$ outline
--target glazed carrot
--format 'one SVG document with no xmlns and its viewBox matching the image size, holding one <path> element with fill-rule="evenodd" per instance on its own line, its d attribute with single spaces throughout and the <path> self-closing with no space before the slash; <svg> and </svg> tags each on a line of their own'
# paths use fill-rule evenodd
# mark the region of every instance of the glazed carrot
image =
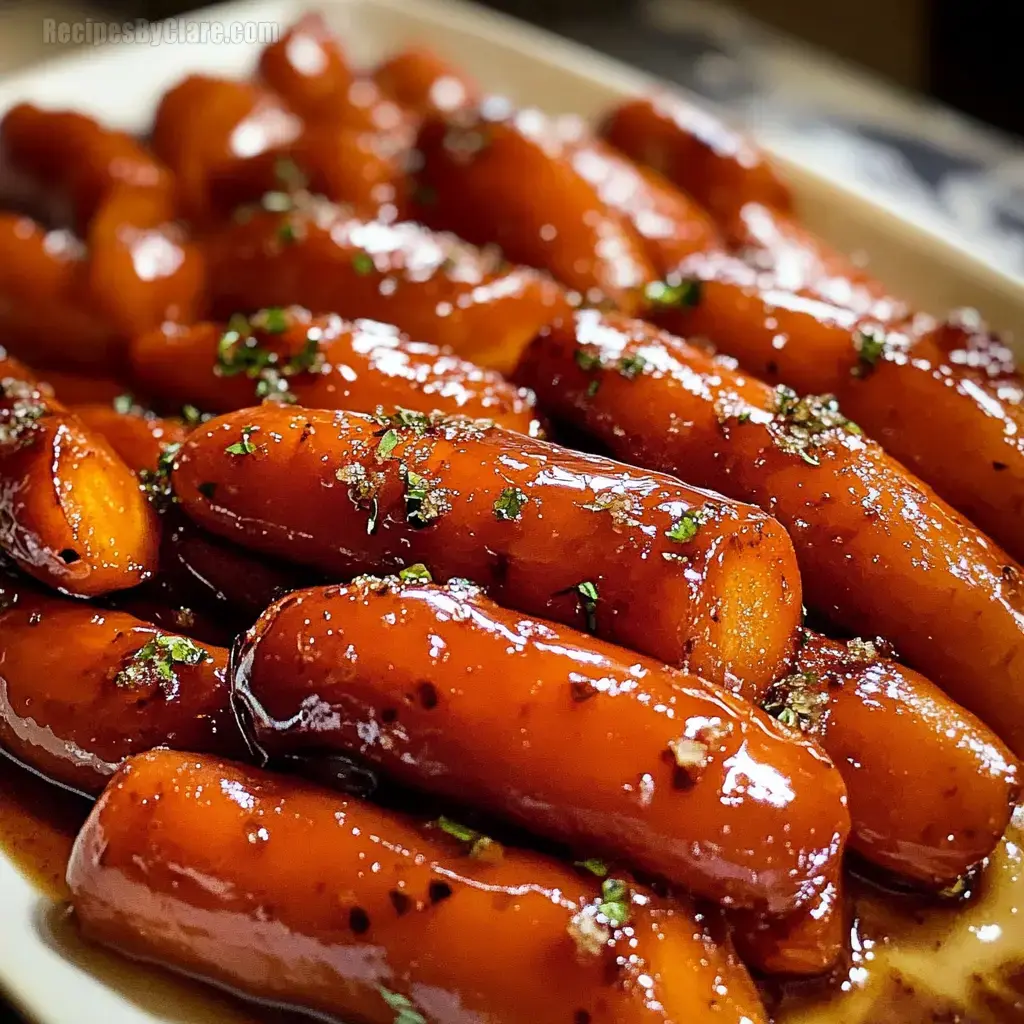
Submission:
<svg viewBox="0 0 1024 1024">
<path fill-rule="evenodd" d="M 835 865 L 822 873 L 820 890 L 811 906 L 777 917 L 759 916 L 747 910 L 730 915 L 733 936 L 737 950 L 746 965 L 761 974 L 789 976 L 811 976 L 821 974 L 834 967 L 849 945 L 851 918 L 843 893 L 842 875 Z"/>
<path fill-rule="evenodd" d="M 17 760 L 55 783 L 86 793 L 98 793 L 125 757 L 164 744 L 240 756 L 245 748 L 231 713 L 225 679 L 227 650 L 199 646 L 182 635 L 161 632 L 131 615 L 49 595 L 5 578 L 0 581 L 0 627 L 4 640 L 3 664 L 0 673 L 0 744 Z"/>
<path fill-rule="evenodd" d="M 152 137 L 153 149 L 175 174 L 179 205 L 187 216 L 202 223 L 211 218 L 210 179 L 216 174 L 226 173 L 236 163 L 288 144 L 299 136 L 303 123 L 275 94 L 256 84 L 200 75 L 189 75 L 163 96 L 155 116 Z"/>
<path fill-rule="evenodd" d="M 829 396 L 804 399 L 735 372 L 733 365 L 643 323 L 584 311 L 568 326 L 544 331 L 522 358 L 521 378 L 536 390 L 542 407 L 556 420 L 569 421 L 605 445 L 611 454 L 760 505 L 788 527 L 801 564 L 806 603 L 850 633 L 887 636 L 905 660 L 992 727 L 1018 753 L 1024 752 L 1024 596 L 1019 569 L 1011 559 L 845 419 Z"/>
<path fill-rule="evenodd" d="M 770 272 L 776 287 L 796 293 L 807 294 L 855 311 L 867 312 L 883 308 L 887 302 L 892 308 L 884 314 L 890 318 L 904 313 L 903 304 L 891 297 L 885 287 L 861 267 L 800 225 L 792 214 L 757 203 L 746 203 L 732 221 L 724 226 L 730 246 L 741 254 L 743 260 L 760 271 Z"/>
<path fill-rule="evenodd" d="M 289 106 L 305 118 L 325 118 L 336 114 L 355 78 L 338 38 L 316 11 L 303 15 L 281 38 L 264 49 L 259 58 L 259 73 L 265 83 L 282 97 Z"/>
<path fill-rule="evenodd" d="M 763 706 L 816 738 L 838 767 L 848 786 L 853 824 L 849 847 L 889 872 L 930 888 L 949 886 L 989 856 L 1004 833 L 1020 789 L 1020 770 L 1013 755 L 984 724 L 955 704 L 922 676 L 879 655 L 874 644 L 855 639 L 843 644 L 806 631 L 792 673 L 771 688 Z"/>
<path fill-rule="evenodd" d="M 433 228 L 449 230 L 475 244 L 497 243 L 509 259 L 543 269 L 592 302 L 608 301 L 628 312 L 635 312 L 642 303 L 644 288 L 659 276 L 646 257 L 640 238 L 626 218 L 599 197 L 598 191 L 575 168 L 555 124 L 537 110 L 514 111 L 503 101 L 489 100 L 476 112 L 465 112 L 450 119 L 430 119 L 422 126 L 416 144 L 423 163 L 416 173 L 416 215 Z"/>
<path fill-rule="evenodd" d="M 138 201 L 147 203 L 150 219 L 157 223 L 174 217 L 174 182 L 169 170 L 129 134 L 106 128 L 93 119 L 77 112 L 44 110 L 27 102 L 11 107 L 0 123 L 0 152 L 8 168 L 26 177 L 36 189 L 41 190 L 45 206 L 53 219 L 73 224 L 82 235 L 86 233 L 89 223 L 114 191 L 130 190 Z"/>
<path fill-rule="evenodd" d="M 637 472 L 610 460 L 586 455 L 474 421 L 403 412 L 389 418 L 267 405 L 214 419 L 191 434 L 180 452 L 172 483 L 186 513 L 205 529 L 251 548 L 337 575 L 391 571 L 410 562 L 424 562 L 440 581 L 465 576 L 486 587 L 496 600 L 522 611 L 570 624 L 748 693 L 759 693 L 787 661 L 801 608 L 800 582 L 789 538 L 765 513 L 659 475 Z"/>
<path fill-rule="evenodd" d="M 124 339 L 168 319 L 191 317 L 201 296 L 203 270 L 198 252 L 175 225 L 149 225 L 149 202 L 135 192 L 115 192 L 92 219 L 86 245 L 64 232 L 51 232 L 27 218 L 0 214 L 0 331 L 7 345 L 41 367 L 57 363 L 63 368 L 116 374 Z"/>
<path fill-rule="evenodd" d="M 113 378 L 90 376 L 62 371 L 47 367 L 40 375 L 46 387 L 51 389 L 58 401 L 68 406 L 91 404 L 109 405 L 129 391 L 128 383 Z"/>
<path fill-rule="evenodd" d="M 475 104 L 480 98 L 479 86 L 461 70 L 449 64 L 432 51 L 422 47 L 413 47 L 401 51 L 378 65 L 372 73 L 372 79 L 382 93 L 400 106 L 418 115 L 449 113 Z"/>
<path fill-rule="evenodd" d="M 1007 349 L 969 315 L 928 329 L 902 323 L 903 309 L 883 300 L 864 314 L 816 297 L 795 294 L 775 285 L 774 276 L 727 257 L 700 257 L 684 262 L 674 294 L 685 299 L 657 313 L 658 322 L 679 335 L 708 338 L 721 351 L 737 358 L 743 368 L 771 383 L 782 382 L 802 392 L 835 394 L 851 417 L 953 505 L 1017 557 L 1024 557 L 1024 532 L 1020 528 L 1024 502 L 1024 386 Z M 850 298 L 850 288 L 844 285 L 840 297 Z"/>
<path fill-rule="evenodd" d="M 89 428 L 104 438 L 109 445 L 134 472 L 155 471 L 166 446 L 179 444 L 186 438 L 188 430 L 181 420 L 161 418 L 130 402 L 130 396 L 125 395 L 117 406 L 97 403 L 74 406 L 71 411 Z"/>
<path fill-rule="evenodd" d="M 611 113 L 602 126 L 602 135 L 614 146 L 639 164 L 650 166 L 688 193 L 720 221 L 728 221 L 747 202 L 758 202 L 779 210 L 788 210 L 792 203 L 788 188 L 779 179 L 764 155 L 753 143 L 708 112 L 677 97 L 661 95 L 627 101 Z"/>
<path fill-rule="evenodd" d="M 567 628 L 504 611 L 471 584 L 425 585 L 412 579 L 364 577 L 347 586 L 294 592 L 264 612 L 237 653 L 233 692 L 258 746 L 270 756 L 336 751 L 357 757 L 401 783 L 484 810 L 568 845 L 581 856 L 601 856 L 665 878 L 709 899 L 780 913 L 814 897 L 814 878 L 830 859 L 838 863 L 848 825 L 844 788 L 837 770 L 811 744 L 795 742 L 757 710 L 719 687 Z M 765 784 L 736 788 L 736 770 Z M 421 567 L 404 575 L 429 577 Z M 511 713 L 493 715 L 496 705 Z"/>
<path fill-rule="evenodd" d="M 668 905 L 621 880 L 588 878 L 540 855 L 507 849 L 498 856 L 479 857 L 439 828 L 420 827 L 397 814 L 295 781 L 203 757 L 154 752 L 131 760 L 110 784 L 78 837 L 67 874 L 77 918 L 87 936 L 141 959 L 154 960 L 252 996 L 366 1024 L 393 1024 L 396 1018 L 452 1024 L 463 1020 L 506 1019 L 509 1009 L 540 1024 L 662 1022 L 764 1024 L 767 1019 L 748 977 L 726 946 L 716 945 L 685 902 Z"/>
<path fill-rule="evenodd" d="M 0 547 L 26 572 L 57 589 L 76 596 L 93 596 L 134 586 L 148 578 L 156 567 L 159 525 L 133 473 L 100 436 L 34 384 L 6 376 L 0 380 Z"/>
<path fill-rule="evenodd" d="M 652 169 L 634 163 L 602 140 L 593 138 L 577 118 L 564 118 L 559 121 L 559 135 L 566 145 L 574 170 L 595 188 L 601 201 L 627 218 L 641 239 L 648 259 L 660 275 L 664 276 L 676 270 L 681 261 L 694 253 L 721 250 L 725 243 L 710 215 L 692 199 Z"/>
<path fill-rule="evenodd" d="M 329 124 L 306 125 L 298 136 L 285 144 L 266 149 L 254 156 L 229 162 L 212 170 L 207 181 L 210 209 L 223 215 L 245 216 L 244 204 L 260 202 L 267 193 L 279 201 L 290 192 L 305 189 L 334 201 L 343 203 L 356 216 L 393 222 L 407 217 L 411 182 L 405 168 L 405 153 L 410 139 L 389 134 Z"/>
<path fill-rule="evenodd" d="M 303 305 L 315 312 L 334 312 L 346 318 L 363 317 L 393 324 L 412 337 L 450 348 L 459 356 L 499 370 L 512 368 L 523 346 L 541 326 L 570 312 L 564 289 L 531 269 L 505 265 L 497 253 L 473 248 L 448 234 L 435 233 L 412 223 L 389 225 L 350 218 L 342 208 L 314 201 L 283 212 L 259 211 L 243 223 L 232 223 L 214 234 L 207 245 L 209 283 L 213 315 L 225 319 L 238 312 L 251 312 L 267 306 Z"/>
<path fill-rule="evenodd" d="M 536 435 L 541 426 L 533 414 L 533 395 L 504 381 L 497 373 L 474 366 L 432 345 L 411 341 L 392 327 L 372 321 L 347 322 L 335 315 L 313 317 L 302 307 L 264 309 L 248 318 L 237 316 L 228 324 L 201 323 L 186 327 L 171 324 L 136 339 L 131 346 L 132 375 L 143 387 L 171 404 L 192 403 L 206 411 L 221 412 L 256 405 L 265 397 L 295 401 L 306 407 L 373 412 L 380 406 L 392 412 L 396 406 L 422 412 L 441 411 L 488 418 L 507 428 Z"/>
<path fill-rule="evenodd" d="M 18 215 L 0 213 L 0 335 L 6 348 L 30 357 L 36 368 L 58 363 L 65 369 L 100 371 L 116 363 L 120 340 L 113 326 L 102 314 L 89 290 L 86 251 L 81 242 L 65 231 L 48 231 L 35 221 Z"/>
<path fill-rule="evenodd" d="M 160 581 L 164 583 L 173 603 L 198 609 L 233 633 L 243 632 L 271 603 L 283 595 L 319 580 L 319 576 L 265 556 L 256 557 L 251 553 L 201 530 L 184 517 L 173 514 L 165 527 L 160 559 Z"/>
</svg>

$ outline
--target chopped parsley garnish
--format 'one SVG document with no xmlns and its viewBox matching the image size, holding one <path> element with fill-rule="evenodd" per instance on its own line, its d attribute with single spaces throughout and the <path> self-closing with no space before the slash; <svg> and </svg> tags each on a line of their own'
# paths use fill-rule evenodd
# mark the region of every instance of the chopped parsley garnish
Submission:
<svg viewBox="0 0 1024 1024">
<path fill-rule="evenodd" d="M 288 157 L 279 157 L 274 163 L 274 174 L 282 188 L 289 191 L 298 191 L 307 190 L 309 183 L 308 178 L 294 160 Z"/>
<path fill-rule="evenodd" d="M 820 722 L 829 701 L 828 693 L 819 686 L 818 676 L 813 673 L 795 673 L 780 680 L 772 685 L 761 700 L 762 708 L 784 725 L 803 731 L 814 730 Z"/>
<path fill-rule="evenodd" d="M 250 317 L 250 325 L 272 334 L 284 333 L 290 325 L 290 318 L 287 312 L 279 307 L 270 307 L 262 310 Z"/>
<path fill-rule="evenodd" d="M 602 883 L 602 901 L 598 906 L 598 912 L 608 919 L 613 927 L 621 927 L 629 922 L 630 914 L 630 896 L 626 885 L 622 880 L 606 878 Z"/>
<path fill-rule="evenodd" d="M 405 499 L 407 520 L 413 525 L 419 527 L 425 526 L 449 510 L 446 491 L 442 488 L 436 487 L 429 478 L 403 466 L 402 470 L 405 481 Z"/>
<path fill-rule="evenodd" d="M 125 393 L 115 397 L 112 404 L 115 411 L 121 415 L 130 415 L 135 405 L 134 397 L 129 393 Z"/>
<path fill-rule="evenodd" d="M 289 220 L 285 220 L 277 229 L 277 239 L 284 245 L 289 245 L 293 244 L 302 236 L 303 230 L 301 226 Z"/>
<path fill-rule="evenodd" d="M 442 815 L 435 823 L 440 829 L 459 841 L 468 845 L 470 858 L 493 861 L 501 858 L 503 851 L 501 845 L 489 837 L 476 830 L 471 829 Z"/>
<path fill-rule="evenodd" d="M 604 878 L 608 872 L 608 865 L 602 860 L 594 858 L 589 858 L 585 860 L 573 862 L 575 866 L 587 871 L 599 878 Z"/>
<path fill-rule="evenodd" d="M 790 388 L 780 384 L 775 390 L 774 416 L 770 427 L 775 444 L 784 451 L 798 456 L 810 465 L 818 466 L 820 462 L 812 450 L 826 443 L 830 432 L 838 430 L 857 435 L 863 434 L 860 428 L 841 413 L 837 399 L 832 394 L 799 396 Z"/>
<path fill-rule="evenodd" d="M 515 520 L 520 518 L 522 508 L 529 500 L 528 496 L 520 489 L 516 487 L 508 487 L 503 490 L 493 504 L 494 515 L 501 520 Z"/>
<path fill-rule="evenodd" d="M 269 398 L 282 403 L 293 403 L 297 400 L 290 390 L 287 379 L 297 374 L 314 370 L 322 358 L 317 339 L 308 335 L 301 351 L 282 362 L 279 352 L 260 343 L 253 331 L 259 330 L 269 335 L 280 335 L 287 331 L 292 322 L 290 313 L 283 308 L 271 307 L 258 312 L 248 319 L 239 313 L 232 317 L 218 343 L 215 373 L 222 377 L 243 374 L 256 381 L 255 395 L 262 399 Z"/>
<path fill-rule="evenodd" d="M 620 374 L 627 379 L 632 380 L 643 374 L 648 361 L 641 355 L 637 353 L 632 353 L 621 357 L 617 363 L 617 367 Z"/>
<path fill-rule="evenodd" d="M 394 1024 L 428 1024 L 427 1020 L 420 1012 L 416 1010 L 414 1005 L 406 996 L 389 990 L 383 986 L 378 985 L 378 991 L 390 1009 L 396 1012 Z"/>
<path fill-rule="evenodd" d="M 600 379 L 594 379 L 589 382 L 586 393 L 588 397 L 594 397 L 600 389 Z"/>
<path fill-rule="evenodd" d="M 704 509 L 698 508 L 685 513 L 675 520 L 669 530 L 666 531 L 666 535 L 669 539 L 678 543 L 686 543 L 693 539 L 707 520 L 707 514 Z"/>
<path fill-rule="evenodd" d="M 225 453 L 234 456 L 245 456 L 253 454 L 257 451 L 257 447 L 251 441 L 251 433 L 257 429 L 255 426 L 249 425 L 242 428 L 241 435 L 241 440 L 225 448 Z"/>
<path fill-rule="evenodd" d="M 10 404 L 5 408 L 0 408 L 0 444 L 8 444 L 13 442 L 26 440 L 26 436 L 34 433 L 40 419 L 47 413 L 42 394 L 29 383 L 12 378 L 5 378 L 0 384 L 0 390 L 3 398 L 10 400 Z"/>
<path fill-rule="evenodd" d="M 590 581 L 585 581 L 578 584 L 575 589 L 580 603 L 585 613 L 588 632 L 596 632 L 596 614 L 599 597 L 596 585 Z"/>
<path fill-rule="evenodd" d="M 142 470 L 139 474 L 141 489 L 158 508 L 165 508 L 174 498 L 171 477 L 177 456 L 182 446 L 181 442 L 163 444 L 154 470 Z"/>
<path fill-rule="evenodd" d="M 664 308 L 692 308 L 699 304 L 701 297 L 701 281 L 694 279 L 684 279 L 676 283 L 666 281 L 652 282 L 645 287 L 645 298 L 653 306 Z"/>
<path fill-rule="evenodd" d="M 599 354 L 582 349 L 578 349 L 575 354 L 575 362 L 583 371 L 591 371 L 601 367 L 601 358 Z"/>
<path fill-rule="evenodd" d="M 191 404 L 187 404 L 182 407 L 181 413 L 181 417 L 187 426 L 192 427 L 196 427 L 204 421 L 205 414 L 195 406 Z"/>
<path fill-rule="evenodd" d="M 260 204 L 267 212 L 283 213 L 290 212 L 294 207 L 294 201 L 291 195 L 286 192 L 280 191 L 265 192 L 261 199 Z"/>
<path fill-rule="evenodd" d="M 381 435 L 376 452 L 376 457 L 379 462 L 385 461 L 391 457 L 400 440 L 399 436 L 394 429 L 388 429 Z"/>
<path fill-rule="evenodd" d="M 400 570 L 398 574 L 400 580 L 404 583 L 422 583 L 427 584 L 433 582 L 431 573 L 423 563 L 416 563 Z"/>
<path fill-rule="evenodd" d="M 352 265 L 357 274 L 361 276 L 366 276 L 372 273 L 375 269 L 375 264 L 373 259 L 367 252 L 357 252 L 352 259 Z"/>
<path fill-rule="evenodd" d="M 378 473 L 370 479 L 364 466 L 359 463 L 353 463 L 335 471 L 336 478 L 341 482 L 349 484 L 349 497 L 357 508 L 369 506 L 370 514 L 367 525 L 367 534 L 372 535 L 378 526 L 379 506 L 377 492 L 384 476 Z"/>
<path fill-rule="evenodd" d="M 159 685 L 168 693 L 176 692 L 177 684 L 175 665 L 194 666 L 210 659 L 209 652 L 187 637 L 159 634 L 136 651 L 128 662 L 114 678 L 115 685 L 122 687 L 141 687 L 153 684 Z"/>
<path fill-rule="evenodd" d="M 606 512 L 610 513 L 613 523 L 618 526 L 637 526 L 641 523 L 636 517 L 638 510 L 636 502 L 633 496 L 627 492 L 611 490 L 606 490 L 598 493 L 593 502 L 584 503 L 581 507 L 592 512 Z"/>
<path fill-rule="evenodd" d="M 850 371 L 853 376 L 867 376 L 873 371 L 880 359 L 884 358 L 887 346 L 886 336 L 871 330 L 862 330 L 855 333 L 854 338 L 854 346 L 858 354 L 858 364 Z"/>
</svg>

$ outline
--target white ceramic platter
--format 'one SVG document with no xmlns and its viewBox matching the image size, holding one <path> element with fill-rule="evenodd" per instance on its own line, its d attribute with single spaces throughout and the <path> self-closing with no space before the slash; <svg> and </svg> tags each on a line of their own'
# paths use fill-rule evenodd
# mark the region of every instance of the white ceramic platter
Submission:
<svg viewBox="0 0 1024 1024">
<path fill-rule="evenodd" d="M 453 0 L 320 0 L 319 5 L 340 31 L 354 62 L 369 64 L 413 41 L 429 45 L 480 80 L 488 89 L 555 113 L 570 112 L 593 118 L 626 96 L 657 85 L 644 74 L 512 19 Z M 36 1024 L 207 1024 L 252 1021 L 257 1014 L 203 988 L 85 947 L 53 905 L 0 849 L 0 986 Z M 983 1014 L 978 1021 L 1024 1021 L 1024 991 L 1017 1001 L 1005 976 L 1024 955 L 1024 911 L 1020 850 L 1014 832 L 1000 851 L 985 898 L 958 915 L 914 929 L 894 948 L 860 949 L 850 976 L 853 993 L 835 1009 L 797 1009 L 785 1014 L 784 1021 L 852 1023 L 874 1015 L 868 1004 L 880 999 L 893 1007 L 908 987 L 924 986 L 972 1006 L 982 999 L 977 980 L 1010 1000 L 993 1016 Z M 935 312 L 966 304 L 980 308 L 995 328 L 1024 330 L 1024 284 L 972 257 L 949 241 L 858 194 L 820 177 L 776 150 L 773 154 L 794 188 L 806 223 L 842 249 L 870 254 L 871 269 L 898 293 Z M 189 71 L 244 76 L 256 61 L 257 46 L 168 43 L 89 49 L 0 82 L 0 114 L 16 101 L 29 100 L 46 106 L 76 108 L 128 129 L 145 129 L 161 93 Z M 290 23 L 309 4 L 285 0 L 216 6 L 188 17 L 194 21 Z M 924 1016 L 914 1010 L 887 1019 L 902 1021 L 963 1018 Z"/>
</svg>

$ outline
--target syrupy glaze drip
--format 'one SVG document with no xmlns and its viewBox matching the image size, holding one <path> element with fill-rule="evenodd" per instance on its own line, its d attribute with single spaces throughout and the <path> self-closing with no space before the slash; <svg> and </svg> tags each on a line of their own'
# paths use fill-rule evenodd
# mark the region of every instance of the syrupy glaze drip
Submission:
<svg viewBox="0 0 1024 1024">
<path fill-rule="evenodd" d="M 65 869 L 75 835 L 89 813 L 91 802 L 69 791 L 60 790 L 24 768 L 0 752 L 0 851 L 48 897 L 56 901 L 66 900 Z"/>
<path fill-rule="evenodd" d="M 805 984 L 769 994 L 776 1001 L 774 1024 L 1024 1024 L 1024 812 L 1021 808 L 969 901 L 941 908 L 916 897 L 893 894 L 856 879 L 850 881 L 856 912 L 851 963 L 839 981 L 829 987 Z M 158 1015 L 162 1006 L 195 1024 L 296 1024 L 310 1018 L 246 1003 L 227 994 L 147 965 L 133 963 L 83 941 L 66 909 L 65 866 L 77 829 L 89 811 L 88 801 L 56 789 L 0 755 L 0 852 L 15 864 L 53 905 L 47 916 L 49 939 L 64 955 L 144 1009 Z"/>
<path fill-rule="evenodd" d="M 944 907 L 917 897 L 887 892 L 854 878 L 850 885 L 856 909 L 850 966 L 838 983 L 826 992 L 791 989 L 783 995 L 775 1013 L 775 1024 L 1016 1024 L 1024 1021 L 1024 810 L 1021 806 L 986 870 L 979 876 L 970 899 Z"/>
</svg>

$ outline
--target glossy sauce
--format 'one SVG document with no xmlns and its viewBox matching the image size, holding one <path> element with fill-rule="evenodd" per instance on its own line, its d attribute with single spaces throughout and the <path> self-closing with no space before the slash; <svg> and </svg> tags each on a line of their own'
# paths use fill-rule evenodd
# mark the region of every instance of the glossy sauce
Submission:
<svg viewBox="0 0 1024 1024">
<path fill-rule="evenodd" d="M 972 900 L 945 908 L 927 904 L 915 897 L 891 894 L 855 879 L 850 883 L 854 913 L 854 951 L 829 983 L 811 982 L 784 987 L 765 993 L 776 1024 L 951 1024 L 959 1019 L 964 1024 L 1016 1024 L 1024 1020 L 1024 962 L 1024 815 L 1019 810 Z M 237 1000 L 205 985 L 178 978 L 159 968 L 129 961 L 84 942 L 62 910 L 68 892 L 62 875 L 75 834 L 91 806 L 79 797 L 57 790 L 0 756 L 0 852 L 52 902 L 50 939 L 64 955 L 147 1009 L 175 1013 L 192 1024 L 297 1024 L 310 1018 Z"/>
</svg>

